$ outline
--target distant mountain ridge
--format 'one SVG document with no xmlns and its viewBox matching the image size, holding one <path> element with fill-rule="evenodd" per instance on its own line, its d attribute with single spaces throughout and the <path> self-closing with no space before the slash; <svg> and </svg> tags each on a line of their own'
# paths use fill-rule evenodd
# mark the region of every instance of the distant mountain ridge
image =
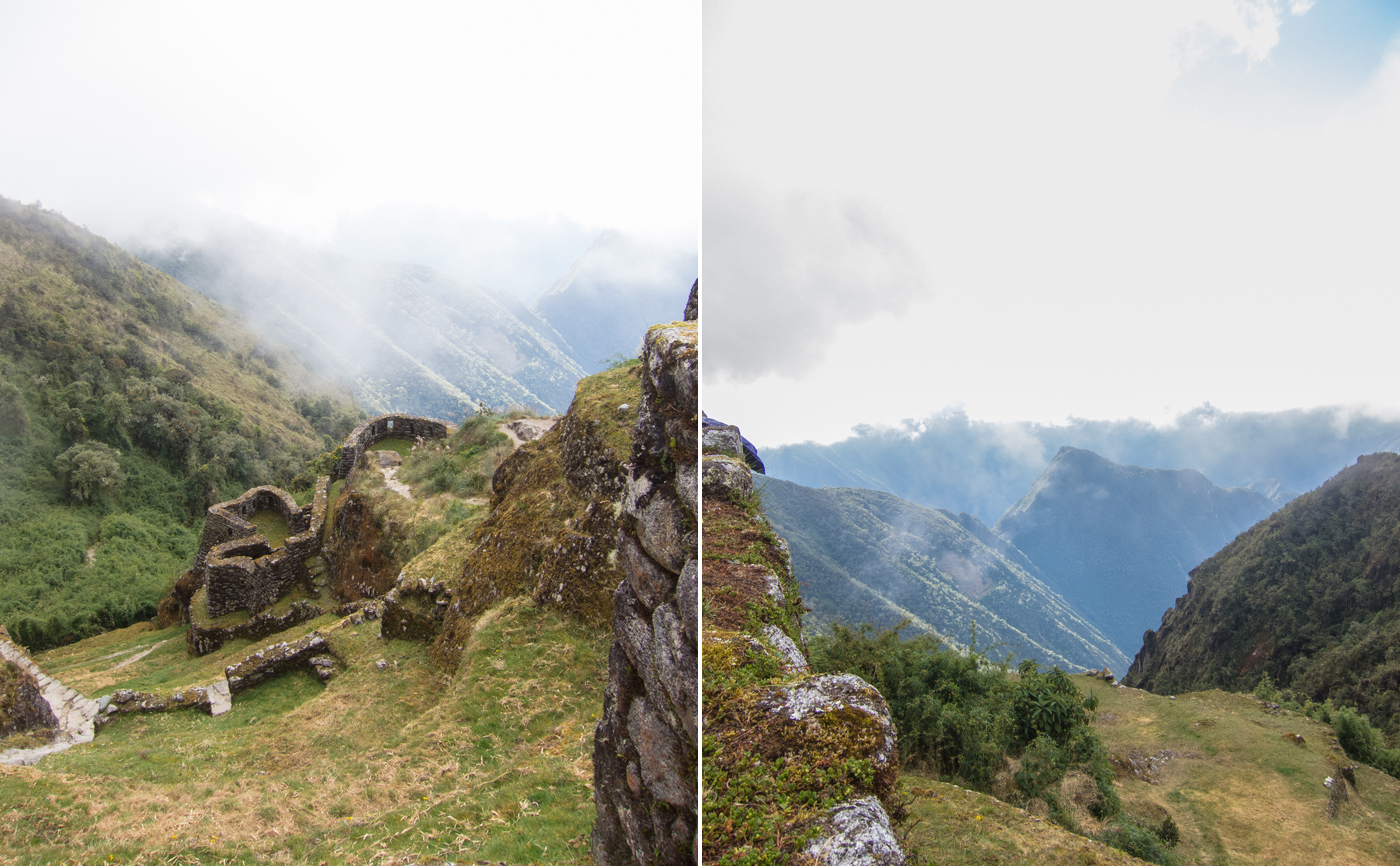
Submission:
<svg viewBox="0 0 1400 866">
<path fill-rule="evenodd" d="M 1298 492 L 1313 489 L 1364 453 L 1393 450 L 1400 446 L 1400 420 L 1348 407 L 1327 407 L 1270 412 L 1228 412 L 1206 404 L 1181 414 L 1165 425 L 1131 419 L 1106 421 L 1073 418 L 1062 424 L 978 421 L 955 409 L 893 425 L 859 425 L 848 438 L 829 444 L 807 442 L 774 446 L 758 441 L 770 475 L 811 487 L 848 486 L 885 490 L 911 502 L 973 514 L 991 524 L 1024 494 L 1059 448 L 1066 445 L 1086 449 L 1119 464 L 1153 467 L 1189 467 L 1199 471 L 1224 488 L 1253 486 L 1280 505 Z"/>
<path fill-rule="evenodd" d="M 770 478 L 760 484 L 768 519 L 791 546 L 794 573 L 803 586 L 803 595 L 817 622 L 872 623 L 885 628 L 907 617 L 920 630 L 936 632 L 954 644 L 966 642 L 970 625 L 975 620 L 979 646 L 1000 644 L 1020 658 L 1034 658 L 1046 665 L 1124 669 L 1129 661 L 1125 653 L 1044 583 L 1032 563 L 973 516 L 926 508 L 878 491 L 844 488 L 813 489 Z"/>
<path fill-rule="evenodd" d="M 1219 488 L 1195 469 L 1146 469 L 1140 466 L 1122 466 L 1088 450 L 1064 446 L 1027 493 L 998 520 L 992 530 L 1031 558 L 1048 584 L 1120 646 L 1132 646 L 1186 587 L 1186 574 L 1238 534 L 1273 511 L 1275 505 L 1257 491 Z"/>
<path fill-rule="evenodd" d="M 614 356 L 634 356 L 639 345 L 638 336 L 652 323 L 675 320 L 674 286 L 690 284 L 698 272 L 697 256 L 648 244 L 614 230 L 604 231 L 572 265 L 567 273 L 531 304 L 530 311 L 545 321 L 580 365 L 591 373 L 606 368 Z"/>
<path fill-rule="evenodd" d="M 1063 447 L 1021 500 L 1004 514 L 992 530 L 1026 554 L 1039 568 L 1047 585 L 1103 630 L 1119 647 L 1131 647 L 1186 588 L 1188 571 L 1275 509 L 1272 502 L 1259 492 L 1220 488 L 1196 470 L 1149 469 L 1116 464 L 1088 450 Z"/>
</svg>

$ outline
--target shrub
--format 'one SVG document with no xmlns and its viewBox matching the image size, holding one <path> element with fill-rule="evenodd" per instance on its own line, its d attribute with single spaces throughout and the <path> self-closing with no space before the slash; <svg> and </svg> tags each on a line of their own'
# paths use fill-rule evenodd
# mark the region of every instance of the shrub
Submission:
<svg viewBox="0 0 1400 866">
<path fill-rule="evenodd" d="M 1145 861 L 1165 866 L 1174 866 L 1179 862 L 1177 857 L 1168 850 L 1168 846 L 1157 832 L 1159 828 L 1144 827 L 1130 815 L 1124 814 L 1097 835 L 1099 840 L 1112 847 Z"/>
</svg>

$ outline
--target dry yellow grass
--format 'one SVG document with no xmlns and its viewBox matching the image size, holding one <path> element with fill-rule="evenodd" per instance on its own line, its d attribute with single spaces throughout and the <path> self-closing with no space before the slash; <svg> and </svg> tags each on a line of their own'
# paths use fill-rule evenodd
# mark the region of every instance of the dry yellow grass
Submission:
<svg viewBox="0 0 1400 866">
<path fill-rule="evenodd" d="M 1164 762 L 1153 784 L 1130 777 L 1120 778 L 1119 789 L 1126 811 L 1144 815 L 1170 814 L 1180 827 L 1182 840 L 1176 852 L 1183 863 L 1278 864 L 1400 864 L 1400 781 L 1364 765 L 1355 771 L 1359 787 L 1334 821 L 1325 816 L 1329 792 L 1322 782 L 1329 776 L 1337 776 L 1337 759 L 1346 757 L 1333 747 L 1332 729 L 1299 713 L 1269 712 L 1251 696 L 1212 691 L 1166 698 L 1133 689 L 1097 688 L 1101 704 L 1095 728 L 1111 754 L 1157 755 L 1166 750 L 1177 754 Z M 1284 736 L 1299 733 L 1305 741 L 1300 747 Z M 1085 680 L 1075 677 L 1086 693 L 1094 688 Z"/>
</svg>

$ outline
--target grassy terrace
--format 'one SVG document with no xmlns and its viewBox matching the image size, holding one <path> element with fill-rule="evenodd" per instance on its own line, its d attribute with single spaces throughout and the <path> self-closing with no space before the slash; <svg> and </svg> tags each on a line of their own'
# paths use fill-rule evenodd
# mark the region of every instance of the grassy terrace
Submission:
<svg viewBox="0 0 1400 866">
<path fill-rule="evenodd" d="M 274 680 L 236 698 L 233 710 L 217 719 L 195 712 L 124 716 L 102 729 L 93 743 L 47 758 L 37 767 L 0 767 L 0 863 L 425 863 L 484 860 L 517 863 L 577 863 L 586 859 L 592 822 L 592 733 L 601 702 L 609 635 L 572 624 L 526 600 L 513 598 L 486 612 L 473 631 L 459 674 L 449 679 L 430 666 L 423 644 L 379 640 L 377 622 L 330 631 L 332 644 L 347 661 L 346 670 L 326 687 L 301 672 Z M 326 617 L 262 642 L 235 641 L 203 659 L 186 655 L 182 627 L 158 631 L 144 624 L 64 647 L 35 659 L 47 670 L 91 697 L 124 687 L 169 693 L 185 686 L 207 684 L 257 646 L 333 625 L 335 617 Z"/>
<path fill-rule="evenodd" d="M 286 521 L 278 511 L 270 509 L 263 509 L 256 511 L 249 520 L 268 541 L 270 546 L 275 550 L 281 548 L 292 533 L 290 528 Z"/>
</svg>

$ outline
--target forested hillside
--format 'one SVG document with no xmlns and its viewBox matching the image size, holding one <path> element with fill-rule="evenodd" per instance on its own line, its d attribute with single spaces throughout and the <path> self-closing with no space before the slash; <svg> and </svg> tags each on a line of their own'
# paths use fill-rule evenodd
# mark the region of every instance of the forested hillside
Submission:
<svg viewBox="0 0 1400 866">
<path fill-rule="evenodd" d="M 288 351 L 271 348 L 243 326 L 241 318 L 53 212 L 0 198 L 0 471 L 0 619 L 17 639 L 34 649 L 47 647 L 148 618 L 193 554 L 205 507 L 261 483 L 290 484 L 309 458 L 334 446 L 362 415 L 347 392 L 308 370 Z"/>
<path fill-rule="evenodd" d="M 1357 463 L 1247 531 L 1192 572 L 1189 591 L 1175 608 L 1166 611 L 1159 628 L 1149 636 L 1125 681 L 1163 694 L 1217 687 L 1233 690 L 1254 688 L 1266 674 L 1274 684 L 1314 701 L 1356 706 L 1392 736 L 1400 732 L 1400 607 L 1395 596 L 1400 575 L 1400 455 L 1385 453 L 1360 458 Z"/>
</svg>

